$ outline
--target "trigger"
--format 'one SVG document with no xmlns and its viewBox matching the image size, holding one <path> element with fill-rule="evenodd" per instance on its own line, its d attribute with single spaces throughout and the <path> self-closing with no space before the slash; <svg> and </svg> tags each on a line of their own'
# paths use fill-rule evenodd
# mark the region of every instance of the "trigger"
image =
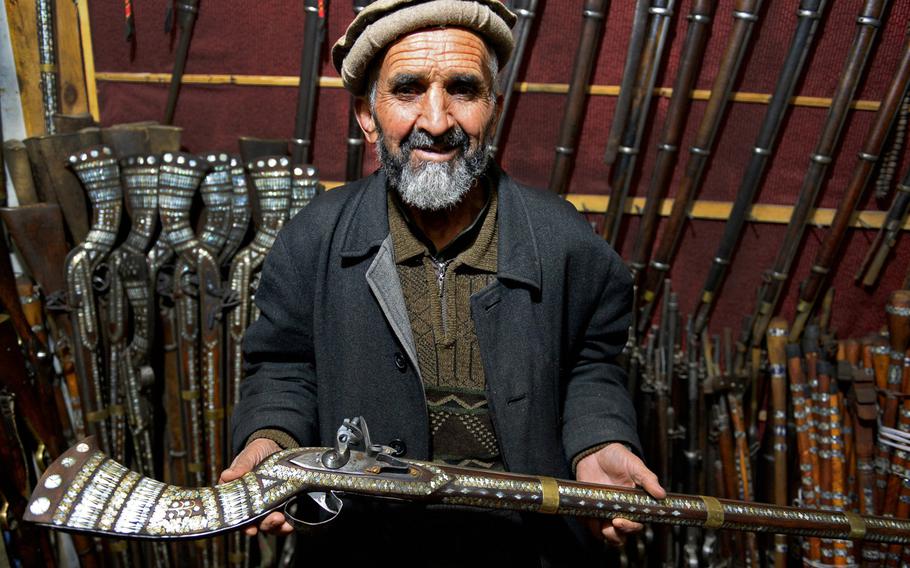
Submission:
<svg viewBox="0 0 910 568">
<path fill-rule="evenodd" d="M 322 510 L 315 512 L 313 520 L 306 520 L 295 517 L 290 511 L 291 502 L 286 503 L 283 510 L 286 519 L 296 530 L 300 530 L 329 523 L 337 518 L 343 507 L 343 502 L 334 491 L 330 492 L 309 492 L 305 495 Z"/>
</svg>

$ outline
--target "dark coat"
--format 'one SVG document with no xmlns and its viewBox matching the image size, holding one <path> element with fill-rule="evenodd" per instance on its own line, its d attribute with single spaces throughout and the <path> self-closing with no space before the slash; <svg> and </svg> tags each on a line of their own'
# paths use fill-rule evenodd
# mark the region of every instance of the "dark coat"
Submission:
<svg viewBox="0 0 910 568">
<path fill-rule="evenodd" d="M 255 299 L 262 316 L 248 329 L 244 343 L 247 373 L 233 417 L 234 452 L 239 451 L 253 432 L 267 428 L 284 430 L 302 445 L 330 445 L 344 417 L 365 416 L 374 442 L 403 441 L 407 458 L 426 459 L 430 456 L 427 408 L 407 314 L 398 279 L 388 226 L 385 175 L 380 173 L 319 196 L 281 231 L 265 264 Z M 499 192 L 498 271 L 496 281 L 470 299 L 486 377 L 488 398 L 505 465 L 510 471 L 571 478 L 571 459 L 585 449 L 610 441 L 621 441 L 639 450 L 633 405 L 624 386 L 627 375 L 613 362 L 626 342 L 631 310 L 631 278 L 623 262 L 570 204 L 552 194 L 524 187 L 497 170 L 491 177 Z"/>
</svg>

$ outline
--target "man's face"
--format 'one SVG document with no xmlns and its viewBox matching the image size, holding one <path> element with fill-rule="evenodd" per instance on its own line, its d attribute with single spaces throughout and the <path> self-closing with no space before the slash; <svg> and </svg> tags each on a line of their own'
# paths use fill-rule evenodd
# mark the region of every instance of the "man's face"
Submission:
<svg viewBox="0 0 910 568">
<path fill-rule="evenodd" d="M 389 47 L 379 69 L 372 109 L 369 101 L 358 101 L 358 118 L 369 142 L 377 144 L 380 158 L 392 184 L 398 189 L 406 203 L 422 209 L 437 210 L 455 206 L 486 168 L 490 154 L 489 145 L 500 107 L 493 89 L 495 79 L 491 72 L 491 55 L 482 39 L 471 31 L 455 28 L 420 31 L 407 35 Z"/>
</svg>

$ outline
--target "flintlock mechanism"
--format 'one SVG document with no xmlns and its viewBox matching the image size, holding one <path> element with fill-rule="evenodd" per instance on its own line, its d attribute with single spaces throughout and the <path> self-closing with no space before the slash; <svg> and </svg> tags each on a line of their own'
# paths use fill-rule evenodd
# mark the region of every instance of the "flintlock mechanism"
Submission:
<svg viewBox="0 0 910 568">
<path fill-rule="evenodd" d="M 182 539 L 209 536 L 242 527 L 285 505 L 299 493 L 312 492 L 310 496 L 332 514 L 340 513 L 340 494 L 600 518 L 622 517 L 637 521 L 732 530 L 769 532 L 903 544 L 910 543 L 910 521 L 827 510 L 811 510 L 672 493 L 660 501 L 640 490 L 526 475 L 447 466 L 396 457 L 391 448 L 371 442 L 364 418 L 348 419 L 337 432 L 334 448 L 296 448 L 276 452 L 240 479 L 214 487 L 185 488 L 164 484 L 129 470 L 101 452 L 91 437 L 67 451 L 45 471 L 30 500 L 25 520 L 54 528 L 122 538 L 153 539 Z"/>
</svg>

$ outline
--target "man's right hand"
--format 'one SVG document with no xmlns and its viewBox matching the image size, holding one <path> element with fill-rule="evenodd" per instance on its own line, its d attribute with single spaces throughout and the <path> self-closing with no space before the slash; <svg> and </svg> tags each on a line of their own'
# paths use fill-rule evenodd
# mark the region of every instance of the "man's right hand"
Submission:
<svg viewBox="0 0 910 568">
<path fill-rule="evenodd" d="M 229 482 L 238 479 L 250 471 L 266 458 L 281 449 L 275 441 L 264 438 L 259 438 L 250 442 L 233 461 L 230 467 L 222 472 L 218 484 Z M 279 512 L 272 512 L 259 522 L 258 527 L 253 525 L 244 529 L 245 534 L 253 536 L 260 530 L 266 533 L 278 535 L 286 535 L 293 532 L 293 528 L 286 520 L 283 514 Z"/>
</svg>

